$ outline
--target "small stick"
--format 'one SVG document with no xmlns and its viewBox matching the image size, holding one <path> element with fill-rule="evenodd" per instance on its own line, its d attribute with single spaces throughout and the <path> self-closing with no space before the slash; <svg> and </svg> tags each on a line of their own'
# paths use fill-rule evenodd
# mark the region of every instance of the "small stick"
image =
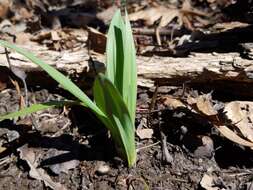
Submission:
<svg viewBox="0 0 253 190">
<path fill-rule="evenodd" d="M 165 159 L 166 163 L 171 163 L 173 162 L 173 158 L 170 154 L 167 147 L 167 137 L 163 132 L 161 128 L 161 117 L 160 119 L 161 112 L 158 112 L 159 122 L 158 121 L 159 130 L 161 138 L 162 145 L 163 159 L 164 161 Z M 150 112 L 153 111 L 155 104 L 158 92 L 158 83 L 157 85 L 152 98 L 149 110 Z"/>
<path fill-rule="evenodd" d="M 169 152 L 167 146 L 167 137 L 163 132 L 159 126 L 159 129 L 161 137 L 162 142 L 163 156 L 164 161 L 166 161 L 166 163 L 171 163 L 173 162 L 173 158 Z M 159 125 L 160 127 L 160 124 Z"/>
<path fill-rule="evenodd" d="M 137 150 L 135 151 L 139 152 L 141 150 L 152 147 L 160 143 L 160 141 L 157 142 L 143 147 L 137 148 Z"/>
<path fill-rule="evenodd" d="M 20 80 L 21 78 L 24 87 L 25 99 L 25 104 L 24 102 L 25 106 L 24 104 L 25 107 L 29 106 L 28 93 L 27 85 L 25 80 L 26 76 L 26 73 L 22 70 L 12 66 L 10 60 L 8 52 L 6 48 L 5 49 L 5 53 L 6 57 L 9 67 L 9 68 L 15 76 L 17 76 Z M 30 117 L 31 118 L 33 126 L 37 131 L 38 129 L 38 124 L 37 124 L 35 119 L 32 113 Z"/>
<path fill-rule="evenodd" d="M 16 68 L 12 66 L 10 61 L 9 54 L 6 48 L 5 49 L 5 53 L 6 57 L 9 67 L 9 68 L 15 76 L 16 76 L 20 79 L 21 79 L 22 82 L 24 87 L 25 99 L 25 107 L 29 106 L 28 105 L 28 93 L 26 81 L 25 82 L 26 75 L 24 71 L 20 69 Z"/>
<path fill-rule="evenodd" d="M 181 36 L 184 34 L 186 34 L 186 32 L 182 32 L 182 31 L 175 29 L 170 30 L 172 29 L 170 29 L 160 28 L 159 31 L 160 36 L 169 36 L 171 37 L 171 41 L 174 37 Z M 154 29 L 142 28 L 133 28 L 133 34 L 135 35 L 139 35 L 154 36 L 155 34 L 155 33 Z"/>
</svg>

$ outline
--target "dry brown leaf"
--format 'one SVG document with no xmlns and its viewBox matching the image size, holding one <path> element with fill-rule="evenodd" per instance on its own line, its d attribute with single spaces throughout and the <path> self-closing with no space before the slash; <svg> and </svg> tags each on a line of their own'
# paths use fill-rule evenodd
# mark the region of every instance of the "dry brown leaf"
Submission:
<svg viewBox="0 0 253 190">
<path fill-rule="evenodd" d="M 50 165 L 49 167 L 54 173 L 59 175 L 62 172 L 68 174 L 68 171 L 71 169 L 75 168 L 79 165 L 79 161 L 77 160 L 71 160 L 66 162 Z"/>
<path fill-rule="evenodd" d="M 7 148 L 0 146 L 0 153 L 4 152 Z"/>
<path fill-rule="evenodd" d="M 149 128 L 145 129 L 137 129 L 136 132 L 139 138 L 142 139 L 148 139 L 152 138 L 153 133 L 153 129 L 147 129 Z"/>
<path fill-rule="evenodd" d="M 67 156 L 68 154 L 71 158 L 72 153 L 68 151 L 63 150 L 51 149 L 47 152 L 47 153 L 43 160 L 40 164 L 43 166 L 49 167 L 53 173 L 54 173 L 58 175 L 62 172 L 68 174 L 69 170 L 75 168 L 79 165 L 80 161 L 72 158 L 69 159 L 64 162 L 52 163 L 48 163 L 47 165 L 48 160 L 50 162 L 50 159 L 56 159 L 58 156 L 59 158 L 62 156 L 67 158 Z"/>
<path fill-rule="evenodd" d="M 210 175 L 206 174 L 205 173 L 200 182 L 201 187 L 205 189 L 205 190 L 226 190 L 222 188 L 223 189 L 218 188 L 220 187 L 215 186 L 214 179 L 214 177 Z"/>
<path fill-rule="evenodd" d="M 14 85 L 18 95 L 20 98 L 20 109 L 24 108 L 25 106 L 25 100 L 24 96 L 22 96 L 21 90 L 19 84 L 16 80 L 12 79 L 11 80 L 12 84 Z"/>
<path fill-rule="evenodd" d="M 158 101 L 162 102 L 163 105 L 171 107 L 173 109 L 175 109 L 181 107 L 186 107 L 181 101 L 177 99 L 170 96 L 164 96 Z"/>
<path fill-rule="evenodd" d="M 52 49 L 58 51 L 65 49 L 72 49 L 81 45 L 81 43 L 82 39 L 77 39 L 79 35 L 80 34 L 76 33 L 75 32 L 76 29 L 71 30 L 65 29 L 56 29 L 58 30 L 50 31 L 41 31 L 35 36 L 31 37 L 31 40 L 37 42 L 44 44 L 50 49 Z"/>
<path fill-rule="evenodd" d="M 4 90 L 7 86 L 7 85 L 4 81 L 3 83 L 0 79 L 0 91 Z"/>
<path fill-rule="evenodd" d="M 199 158 L 203 158 L 203 157 L 207 158 L 211 158 L 214 154 L 213 155 L 214 151 L 214 148 L 213 141 L 210 137 L 206 136 L 202 136 L 201 138 L 200 136 L 202 143 L 203 144 L 200 146 L 194 151 L 194 155 Z"/>
<path fill-rule="evenodd" d="M 180 11 L 184 14 L 186 15 L 190 15 L 203 16 L 211 16 L 205 12 L 202 11 L 197 9 L 192 6 L 189 0 L 185 0 L 182 5 L 182 7 Z"/>
<path fill-rule="evenodd" d="M 159 7 L 155 7 L 143 10 L 129 15 L 129 19 L 133 21 L 141 20 L 145 20 L 147 25 L 149 25 L 149 26 L 154 24 L 154 22 L 161 18 L 161 20 L 159 24 L 160 27 L 164 27 L 171 22 L 174 18 L 179 17 L 180 12 L 179 11 L 178 9 L 174 8 L 167 8 L 163 6 L 157 6 Z"/>
<path fill-rule="evenodd" d="M 253 142 L 253 102 L 245 101 L 235 101 L 227 104 L 226 105 L 224 109 L 225 114 L 228 119 L 232 122 L 232 124 L 238 128 L 244 137 L 248 139 Z"/>
<path fill-rule="evenodd" d="M 57 31 L 51 31 L 51 38 L 53 41 L 57 41 L 61 40 L 61 39 Z"/>
<path fill-rule="evenodd" d="M 97 30 L 93 28 L 89 27 L 88 28 L 88 34 L 89 48 L 94 51 L 98 53 L 104 54 L 105 53 L 106 45 L 106 35 L 105 35 Z"/>
<path fill-rule="evenodd" d="M 7 84 L 9 80 L 9 76 L 8 72 L 5 71 L 6 69 L 1 68 L 0 75 L 0 91 L 4 90 L 7 86 Z"/>
<path fill-rule="evenodd" d="M 239 136 L 234 132 L 232 130 L 225 126 L 216 126 L 216 125 L 214 126 L 218 129 L 220 133 L 230 140 L 236 143 L 241 145 L 246 146 L 253 148 L 253 143 L 244 139 Z"/>
<path fill-rule="evenodd" d="M 2 19 L 6 18 L 9 12 L 10 7 L 12 3 L 12 1 L 10 0 L 1 0 L 0 3 L 0 18 Z"/>
<path fill-rule="evenodd" d="M 199 111 L 208 116 L 213 116 L 218 114 L 217 110 L 215 110 L 213 105 L 212 100 L 211 94 L 206 94 L 204 95 L 198 96 L 196 99 L 196 105 Z"/>
<path fill-rule="evenodd" d="M 112 6 L 108 8 L 103 11 L 98 13 L 97 16 L 97 18 L 101 20 L 105 23 L 107 24 L 110 23 L 111 19 L 112 20 L 114 14 L 118 8 L 117 6 Z"/>
<path fill-rule="evenodd" d="M 26 161 L 30 168 L 29 174 L 31 177 L 44 182 L 46 186 L 47 186 L 55 190 L 66 190 L 66 189 L 62 184 L 54 182 L 50 177 L 45 171 L 45 170 L 41 168 L 37 168 L 39 164 L 38 163 L 38 159 L 37 161 L 36 155 L 32 148 L 28 148 L 28 147 L 29 146 L 25 145 L 18 149 L 18 150 L 20 153 L 20 157 L 21 159 Z"/>
<path fill-rule="evenodd" d="M 220 31 L 220 32 L 224 32 L 228 30 L 231 30 L 237 28 L 243 28 L 249 26 L 249 24 L 248 23 L 244 23 L 236 21 L 232 22 L 230 22 L 218 23 L 213 26 L 213 28 Z"/>
</svg>

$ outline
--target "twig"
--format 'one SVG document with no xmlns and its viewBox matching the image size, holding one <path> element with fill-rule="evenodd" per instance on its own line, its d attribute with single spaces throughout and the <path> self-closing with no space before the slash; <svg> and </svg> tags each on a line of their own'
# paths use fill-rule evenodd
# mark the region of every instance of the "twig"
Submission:
<svg viewBox="0 0 253 190">
<path fill-rule="evenodd" d="M 95 63 L 92 57 L 90 52 L 91 46 L 91 41 L 92 40 L 88 39 L 88 47 L 87 45 L 89 59 L 88 62 L 89 60 L 92 64 L 92 67 L 94 70 L 96 77 L 98 74 L 98 73 L 96 69 Z"/>
<path fill-rule="evenodd" d="M 25 72 L 12 66 L 10 60 L 8 52 L 6 48 L 5 49 L 5 53 L 8 65 L 9 65 L 9 68 L 15 76 L 17 76 L 20 80 L 21 78 L 22 84 L 23 82 L 25 97 L 25 107 L 29 106 L 28 105 L 28 94 L 27 85 L 25 80 L 26 76 Z"/>
<path fill-rule="evenodd" d="M 173 158 L 169 152 L 167 146 L 167 137 L 163 132 L 159 126 L 159 129 L 161 137 L 162 144 L 163 154 L 163 158 L 165 162 L 166 160 L 166 163 L 170 163 L 170 165 L 173 161 Z M 160 127 L 160 124 L 159 125 Z"/>
<path fill-rule="evenodd" d="M 161 140 L 162 144 L 163 160 L 167 162 L 165 163 L 171 163 L 173 162 L 173 158 L 170 154 L 167 147 L 167 137 L 163 132 L 161 128 L 161 112 L 158 112 L 158 120 L 159 120 L 158 124 Z M 149 109 L 149 112 L 151 112 L 154 108 L 156 100 L 158 93 L 158 85 L 157 83 L 156 88 L 153 95 Z"/>
<path fill-rule="evenodd" d="M 162 45 L 160 35 L 160 29 L 158 25 L 156 28 L 155 26 L 155 31 L 157 43 L 160 47 Z"/>
<path fill-rule="evenodd" d="M 17 76 L 20 80 L 21 78 L 22 84 L 23 82 L 25 97 L 25 105 L 24 105 L 25 107 L 29 106 L 28 93 L 27 85 L 26 82 L 25 77 L 26 79 L 26 73 L 22 70 L 12 66 L 10 60 L 8 52 L 6 48 L 5 49 L 5 53 L 6 57 L 9 67 L 9 68 L 15 76 Z M 34 129 L 38 130 L 38 125 L 32 113 L 30 116 Z"/>
<path fill-rule="evenodd" d="M 173 29 L 174 30 L 161 28 L 158 30 L 160 30 L 159 32 L 160 36 L 171 36 L 175 37 L 184 35 L 185 34 L 187 33 L 185 32 L 183 32 L 179 30 Z M 140 28 L 136 28 L 134 29 L 133 30 L 133 34 L 136 35 L 142 35 L 151 36 L 155 36 L 155 32 L 154 29 L 150 29 L 144 28 L 145 29 Z"/>
<path fill-rule="evenodd" d="M 157 142 L 143 147 L 137 148 L 137 150 L 135 151 L 139 152 L 141 150 L 152 147 L 159 144 L 161 142 L 159 141 Z"/>
</svg>

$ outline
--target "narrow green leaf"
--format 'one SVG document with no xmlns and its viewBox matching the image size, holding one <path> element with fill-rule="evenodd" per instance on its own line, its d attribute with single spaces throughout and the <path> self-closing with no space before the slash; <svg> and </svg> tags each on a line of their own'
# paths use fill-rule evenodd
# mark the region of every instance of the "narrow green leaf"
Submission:
<svg viewBox="0 0 253 190">
<path fill-rule="evenodd" d="M 104 74 L 99 74 L 95 81 L 94 86 L 94 97 L 96 102 L 98 106 L 106 115 L 108 119 L 105 124 L 110 131 L 113 139 L 116 143 L 119 153 L 128 161 L 128 165 L 133 166 L 136 160 L 135 137 L 135 128 L 130 116 L 127 108 L 119 92 L 108 78 Z"/>
<path fill-rule="evenodd" d="M 21 109 L 21 110 L 4 115 L 0 116 L 0 121 L 2 121 L 6 119 L 13 119 L 19 117 L 25 116 L 32 113 L 43 110 L 55 107 L 61 107 L 65 105 L 80 105 L 80 103 L 72 101 L 49 101 L 51 102 L 40 103 L 38 104 L 34 104 L 29 107 Z"/>
<path fill-rule="evenodd" d="M 55 80 L 66 90 L 68 91 L 81 101 L 85 104 L 84 105 L 88 107 L 94 112 L 102 117 L 104 117 L 104 115 L 101 111 L 88 97 L 84 92 L 73 83 L 70 79 L 66 77 L 60 72 L 55 69 L 51 66 L 45 63 L 40 59 L 36 57 L 36 56 L 29 52 L 12 44 L 2 40 L 0 40 L 0 45 L 7 48 L 14 50 L 25 57 L 31 61 L 35 64 L 39 66 L 45 71 Z"/>
<path fill-rule="evenodd" d="M 123 81 L 125 82 L 123 88 L 123 98 L 128 108 L 133 124 L 135 120 L 136 101 L 137 97 L 137 74 L 136 57 L 135 46 L 130 23 L 128 17 L 127 11 L 125 11 L 125 29 L 124 42 L 125 40 L 124 46 L 124 50 L 125 54 L 124 59 L 124 70 Z"/>
<path fill-rule="evenodd" d="M 125 103 L 129 111 L 133 124 L 135 119 L 136 100 L 137 86 L 137 78 L 135 50 L 131 27 L 126 11 L 125 24 L 122 18 L 119 9 L 115 14 L 113 18 L 108 32 L 107 47 L 107 70 L 106 75 L 116 87 L 122 96 Z"/>
<path fill-rule="evenodd" d="M 108 78 L 115 86 L 122 95 L 123 87 L 123 78 L 122 78 L 124 70 L 123 66 L 124 64 L 124 48 L 123 44 L 124 24 L 123 20 L 121 16 L 120 10 L 117 10 L 117 11 L 114 15 L 109 28 L 107 41 L 106 50 L 106 54 L 107 58 L 106 63 L 106 75 Z"/>
</svg>

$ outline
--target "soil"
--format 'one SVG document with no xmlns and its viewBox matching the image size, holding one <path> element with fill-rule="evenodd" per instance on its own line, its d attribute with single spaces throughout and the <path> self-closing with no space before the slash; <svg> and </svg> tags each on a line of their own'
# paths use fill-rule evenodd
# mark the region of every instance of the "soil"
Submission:
<svg viewBox="0 0 253 190">
<path fill-rule="evenodd" d="M 195 96 L 212 91 L 214 99 L 223 103 L 236 100 L 252 101 L 252 96 L 243 85 L 252 83 L 243 80 L 236 84 L 232 82 L 215 80 L 211 81 L 207 84 L 189 84 L 187 80 L 184 84 L 175 80 L 178 86 L 160 86 L 157 94 L 155 88 L 139 87 L 136 112 L 136 131 L 137 161 L 134 167 L 128 168 L 125 162 L 118 157 L 113 143 L 107 130 L 90 111 L 78 106 L 50 109 L 13 120 L 0 121 L 0 190 L 52 189 L 85 190 L 107 190 L 111 189 L 130 190 L 253 190 L 253 154 L 251 149 L 239 145 L 222 136 L 214 126 L 212 122 L 193 110 L 184 107 L 170 106 L 177 104 L 176 99 L 183 99 L 189 96 Z M 139 11 L 146 7 L 159 8 L 159 4 L 164 6 L 171 2 L 173 9 L 167 5 L 168 10 L 178 9 L 177 16 L 169 21 L 166 27 L 159 29 L 162 16 L 150 25 L 146 26 L 150 16 L 145 16 L 137 21 L 130 23 L 137 29 L 143 29 L 140 34 L 135 31 L 138 54 L 151 56 L 178 57 L 191 56 L 192 51 L 212 53 L 214 51 L 228 53 L 237 49 L 245 50 L 240 43 L 252 42 L 251 36 L 246 38 L 244 33 L 224 33 L 220 32 L 235 28 L 237 23 L 231 22 L 231 26 L 227 25 L 229 21 L 241 21 L 242 31 L 248 31 L 245 23 L 249 24 L 249 34 L 252 33 L 252 1 L 196 1 L 191 6 L 185 1 L 136 1 L 129 1 L 129 7 L 130 13 Z M 96 52 L 94 56 L 105 52 L 105 43 L 103 47 L 88 43 L 87 26 L 96 28 L 105 35 L 110 19 L 106 17 L 114 12 L 111 1 L 88 1 L 88 5 L 83 5 L 85 1 L 37 1 L 18 1 L 12 4 L 7 0 L 0 2 L 0 9 L 7 9 L 0 14 L 2 39 L 16 41 L 20 44 L 33 43 L 54 51 L 86 49 L 90 48 Z M 1 64 L 0 69 L 5 76 L 0 75 L 0 115 L 19 110 L 22 105 L 25 90 L 21 87 L 21 96 L 18 88 L 13 85 L 8 78 L 15 78 L 8 68 Z M 46 82 L 38 87 L 30 81 L 28 75 L 28 96 L 29 104 L 44 102 L 51 100 L 74 99 L 70 95 L 57 87 L 43 76 L 35 73 L 36 80 L 41 77 Z M 241 97 L 231 95 L 231 86 L 243 86 Z M 83 76 L 85 83 L 89 95 L 92 82 L 94 76 Z M 205 39 L 204 31 L 211 32 L 211 41 L 208 37 L 203 45 L 198 41 Z M 97 18 L 96 12 L 108 10 L 101 15 Z M 165 104 L 167 98 L 175 103 L 169 105 Z M 99 37 L 105 42 L 106 37 L 95 32 Z M 76 80 L 80 83 L 84 83 L 79 75 Z M 216 33 L 212 36 L 213 32 L 221 33 L 221 37 L 217 37 Z M 248 56 L 251 52 L 239 52 Z M 160 29 L 161 39 L 156 36 Z M 248 78 L 252 79 L 252 74 L 250 69 L 249 74 Z M 23 61 L 15 57 L 11 60 Z M 225 25 L 215 26 L 218 22 Z M 143 132 L 148 129 L 149 135 Z M 244 58 L 252 60 L 252 56 Z M 225 82 L 230 84 L 224 88 Z M 234 59 L 231 64 L 234 68 Z M 159 10 L 154 14 L 160 14 Z M 231 76 L 236 73 L 230 72 Z M 221 47 L 225 46 L 225 51 Z M 224 39 L 225 44 L 220 38 Z"/>
<path fill-rule="evenodd" d="M 159 103 L 155 106 L 161 110 L 157 113 L 149 114 L 137 112 L 137 121 L 136 126 L 141 127 L 145 126 L 154 130 L 153 138 L 141 139 L 136 135 L 138 155 L 136 166 L 128 169 L 124 162 L 116 156 L 115 150 L 106 130 L 95 118 L 90 112 L 79 107 L 75 107 L 63 109 L 53 109 L 33 114 L 38 129 L 33 129 L 28 117 L 13 122 L 9 121 L 1 122 L 1 143 L 8 147 L 6 151 L 1 153 L 0 189 L 48 189 L 42 181 L 33 179 L 29 176 L 29 167 L 25 161 L 20 158 L 19 148 L 25 144 L 37 150 L 40 157 L 40 166 L 48 172 L 53 180 L 62 184 L 68 189 L 97 189 L 101 190 L 108 189 L 188 189 L 202 189 L 200 182 L 204 175 L 211 175 L 215 180 L 215 189 L 250 189 L 252 177 L 252 153 L 217 135 L 216 131 L 207 123 L 193 115 L 181 110 L 172 110 L 163 108 Z M 0 92 L 0 114 L 16 110 L 18 106 L 19 98 L 15 89 L 8 89 Z M 62 95 L 50 93 L 44 89 L 29 92 L 29 102 L 42 102 L 46 100 L 61 99 Z M 56 174 L 49 168 L 56 165 L 71 160 L 79 160 L 78 165 L 72 169 Z M 138 107 L 147 108 L 151 100 L 152 92 L 146 89 L 139 89 Z M 213 140 L 214 148 L 210 154 L 196 149 L 201 150 L 202 145 L 198 143 L 200 136 L 208 135 Z M 169 163 L 164 160 L 160 133 L 158 129 L 162 130 L 167 139 L 167 145 L 169 153 L 173 157 L 173 162 Z M 10 137 L 13 132 L 18 132 L 18 137 Z M 177 89 L 174 94 L 181 90 Z M 162 97 L 163 93 L 157 96 Z"/>
</svg>

